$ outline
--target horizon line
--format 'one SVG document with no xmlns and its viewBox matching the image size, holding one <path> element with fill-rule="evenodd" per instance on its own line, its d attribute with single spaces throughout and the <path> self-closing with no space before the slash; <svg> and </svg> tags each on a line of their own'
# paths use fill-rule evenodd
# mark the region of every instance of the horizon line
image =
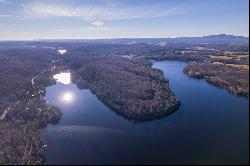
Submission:
<svg viewBox="0 0 250 166">
<path fill-rule="evenodd" d="M 240 35 L 228 34 L 221 33 L 221 34 L 206 35 L 200 36 L 183 36 L 177 37 L 179 36 L 173 37 L 122 37 L 106 38 L 55 38 L 39 39 L 20 39 L 0 40 L 0 42 L 13 41 L 35 41 L 52 40 L 107 40 L 124 39 L 170 39 L 187 38 L 196 38 L 203 37 L 214 36 L 225 35 L 229 36 L 242 37 L 249 38 L 249 36 Z"/>
</svg>

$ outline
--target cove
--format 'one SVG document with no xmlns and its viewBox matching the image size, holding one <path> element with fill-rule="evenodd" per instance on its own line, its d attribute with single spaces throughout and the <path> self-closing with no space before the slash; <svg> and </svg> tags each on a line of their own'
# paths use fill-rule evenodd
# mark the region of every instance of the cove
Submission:
<svg viewBox="0 0 250 166">
<path fill-rule="evenodd" d="M 230 94 L 225 90 L 216 87 L 209 84 L 203 80 L 194 79 L 187 76 L 182 71 L 187 63 L 174 61 L 162 61 L 153 63 L 153 67 L 162 70 L 165 76 L 169 81 L 171 89 L 181 101 L 181 106 L 177 111 L 169 116 L 157 120 L 142 122 L 133 122 L 127 120 L 108 108 L 88 89 L 81 90 L 73 83 L 65 84 L 58 82 L 54 86 L 47 87 L 45 97 L 48 103 L 59 107 L 62 112 L 62 117 L 60 121 L 57 125 L 50 125 L 42 131 L 48 146 L 45 156 L 46 159 L 45 164 L 151 164 L 232 164 L 236 163 L 247 164 L 249 160 L 249 140 L 249 102 L 247 98 L 234 96 Z"/>
</svg>

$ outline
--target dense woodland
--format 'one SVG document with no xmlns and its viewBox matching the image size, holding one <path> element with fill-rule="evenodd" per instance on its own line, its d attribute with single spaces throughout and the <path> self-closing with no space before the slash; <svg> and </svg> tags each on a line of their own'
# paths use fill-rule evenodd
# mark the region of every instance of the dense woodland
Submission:
<svg viewBox="0 0 250 166">
<path fill-rule="evenodd" d="M 185 73 L 192 77 L 199 78 L 203 78 L 207 81 L 212 84 L 220 87 L 226 89 L 233 94 L 237 95 L 241 95 L 248 96 L 249 94 L 249 69 L 245 69 L 221 64 L 203 63 L 194 63 L 186 66 L 184 70 Z"/>
<path fill-rule="evenodd" d="M 135 120 L 150 120 L 164 116 L 178 109 L 180 102 L 169 88 L 168 81 L 163 76 L 162 72 L 151 67 L 150 60 L 175 60 L 191 62 L 183 71 L 193 77 L 206 79 L 208 82 L 228 90 L 234 94 L 248 96 L 249 92 L 249 48 L 248 43 L 244 44 L 220 43 L 214 44 L 210 42 L 205 44 L 191 42 L 187 43 L 184 42 L 162 43 L 161 39 L 154 41 L 151 39 L 144 40 L 149 42 L 134 43 L 129 40 L 115 41 L 111 43 L 105 40 L 100 42 L 75 41 L 69 42 L 49 41 L 15 42 L 0 42 L 0 147 L 0 164 L 40 164 L 43 162 L 44 142 L 38 130 L 50 123 L 55 123 L 59 120 L 61 115 L 60 110 L 52 106 L 47 105 L 44 99 L 45 88 L 56 81 L 52 79 L 52 75 L 69 68 L 72 72 L 74 84 L 75 82 L 79 88 L 88 88 L 105 104 L 114 111 L 128 119 Z M 67 56 L 58 55 L 57 48 L 62 48 L 67 49 Z M 34 85 L 31 81 L 35 78 Z"/>
<path fill-rule="evenodd" d="M 37 82 L 36 86 L 32 86 L 31 80 L 33 77 L 49 67 L 48 63 L 51 58 L 50 52 L 43 50 L 25 49 L 5 50 L 0 50 L 0 95 L 0 164 L 41 164 L 43 160 L 43 153 L 44 149 L 43 144 L 43 139 L 39 131 L 39 129 L 47 125 L 48 122 L 56 123 L 59 119 L 61 115 L 60 111 L 56 107 L 48 106 L 43 98 L 45 91 L 45 87 L 53 83 L 54 82 L 44 75 L 41 82 Z"/>
<path fill-rule="evenodd" d="M 70 61 L 70 67 L 73 71 L 74 75 L 73 81 L 80 87 L 89 89 L 103 102 L 113 110 L 127 118 L 133 120 L 148 120 L 162 117 L 164 114 L 168 114 L 174 111 L 178 108 L 179 102 L 178 100 L 169 88 L 168 81 L 163 76 L 162 70 L 152 69 L 150 64 L 148 61 L 142 60 L 114 57 L 84 57 L 82 58 L 78 58 Z"/>
</svg>

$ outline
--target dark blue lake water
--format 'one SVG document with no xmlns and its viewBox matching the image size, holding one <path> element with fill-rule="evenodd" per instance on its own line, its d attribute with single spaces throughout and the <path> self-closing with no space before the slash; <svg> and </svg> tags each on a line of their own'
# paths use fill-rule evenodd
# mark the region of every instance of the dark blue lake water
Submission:
<svg viewBox="0 0 250 166">
<path fill-rule="evenodd" d="M 192 79 L 185 75 L 182 71 L 186 63 L 174 61 L 154 62 L 153 67 L 163 70 L 165 77 L 169 79 L 171 89 L 181 101 L 181 105 L 178 111 L 170 115 L 159 120 L 144 122 L 133 122 L 125 119 L 109 109 L 88 90 L 80 90 L 73 83 L 66 84 L 58 83 L 47 88 L 46 99 L 49 103 L 58 106 L 61 110 L 63 114 L 60 123 L 54 126 L 50 125 L 43 131 L 48 148 L 46 152 L 46 160 L 45 164 L 148 164 L 152 163 L 157 164 L 236 164 L 234 163 L 247 164 L 249 161 L 249 103 L 248 98 L 234 96 L 230 94 L 225 90 L 210 85 L 203 80 Z"/>
</svg>

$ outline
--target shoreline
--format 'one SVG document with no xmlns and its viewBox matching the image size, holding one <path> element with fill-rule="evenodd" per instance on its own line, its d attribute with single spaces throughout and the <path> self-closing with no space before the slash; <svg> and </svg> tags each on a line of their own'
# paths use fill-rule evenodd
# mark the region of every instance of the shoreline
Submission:
<svg viewBox="0 0 250 166">
<path fill-rule="evenodd" d="M 177 110 L 180 104 L 180 102 L 169 88 L 168 80 L 163 76 L 163 72 L 157 69 L 152 68 L 152 65 L 147 61 L 143 59 L 129 59 L 113 57 L 99 57 L 99 59 L 86 58 L 78 59 L 77 63 L 82 63 L 78 69 L 72 69 L 73 73 L 73 82 L 81 89 L 89 89 L 96 95 L 98 99 L 115 112 L 129 120 L 142 121 L 158 119 Z M 89 61 L 93 59 L 93 63 Z M 112 77 L 108 74 L 112 73 Z M 70 62 L 74 65 L 75 62 Z"/>
<path fill-rule="evenodd" d="M 226 66 L 216 65 L 208 63 L 199 63 L 195 64 L 190 64 L 186 65 L 183 71 L 185 74 L 192 78 L 201 79 L 203 79 L 208 83 L 219 88 L 224 89 L 234 96 L 242 96 L 248 98 L 249 96 L 249 81 L 248 83 L 249 77 L 247 76 L 249 72 L 249 71 L 242 69 L 237 69 L 240 70 L 244 74 L 240 80 L 239 82 L 235 81 L 236 77 L 238 76 L 238 72 L 235 72 L 235 69 L 232 70 L 232 67 Z M 231 68 L 231 72 L 227 73 L 231 76 L 230 77 L 225 73 L 223 72 L 225 69 L 230 71 Z M 209 71 L 213 71 L 211 72 L 207 72 L 208 69 L 205 68 L 209 68 Z"/>
</svg>

